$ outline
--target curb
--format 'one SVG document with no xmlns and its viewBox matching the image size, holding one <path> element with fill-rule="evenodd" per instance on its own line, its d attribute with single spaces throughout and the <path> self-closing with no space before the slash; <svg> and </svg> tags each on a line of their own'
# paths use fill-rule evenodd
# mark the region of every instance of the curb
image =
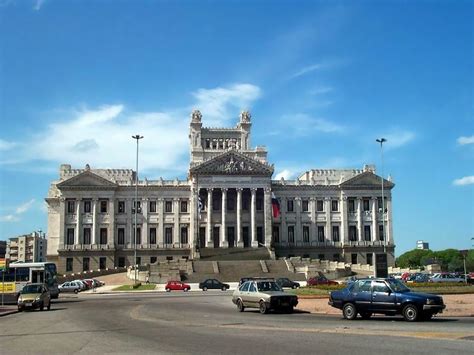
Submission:
<svg viewBox="0 0 474 355">
<path fill-rule="evenodd" d="M 1 317 L 13 314 L 18 313 L 18 310 L 17 309 L 13 309 L 11 310 L 0 312 L 0 317 Z"/>
</svg>

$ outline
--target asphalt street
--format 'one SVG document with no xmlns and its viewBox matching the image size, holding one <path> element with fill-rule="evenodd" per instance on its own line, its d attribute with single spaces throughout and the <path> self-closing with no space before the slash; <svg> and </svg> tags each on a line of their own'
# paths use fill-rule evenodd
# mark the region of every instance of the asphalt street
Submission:
<svg viewBox="0 0 474 355">
<path fill-rule="evenodd" d="M 231 301 L 231 292 L 209 291 L 205 293 L 137 294 L 90 295 L 67 296 L 56 301 L 50 311 L 36 311 L 19 313 L 0 318 L 0 354 L 23 353 L 72 353 L 175 354 L 221 354 L 225 353 L 244 354 L 284 354 L 303 353 L 312 354 L 341 353 L 362 354 L 373 353 L 396 354 L 472 354 L 474 347 L 474 318 L 436 318 L 428 322 L 408 323 L 399 318 L 379 317 L 369 320 L 347 321 L 338 316 L 317 315 L 306 313 L 260 315 L 255 309 L 239 313 Z"/>
</svg>

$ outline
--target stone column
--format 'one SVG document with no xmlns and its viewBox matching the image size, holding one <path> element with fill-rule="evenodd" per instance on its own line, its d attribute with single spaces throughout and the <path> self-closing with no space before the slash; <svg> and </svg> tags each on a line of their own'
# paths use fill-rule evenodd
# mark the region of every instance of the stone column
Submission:
<svg viewBox="0 0 474 355">
<path fill-rule="evenodd" d="M 126 242 L 125 244 L 125 248 L 134 248 L 133 243 L 133 230 L 134 220 L 132 219 L 132 215 L 133 201 L 131 198 L 127 198 L 125 202 L 126 223 L 125 236 Z"/>
<path fill-rule="evenodd" d="M 271 246 L 272 236 L 272 202 L 271 189 L 272 188 L 268 187 L 264 189 L 264 242 L 267 247 Z"/>
<path fill-rule="evenodd" d="M 295 197 L 294 202 L 294 209 L 296 213 L 295 232 L 295 244 L 297 245 L 302 244 L 303 239 L 302 236 L 302 224 L 301 219 L 302 201 L 301 197 Z"/>
<path fill-rule="evenodd" d="M 157 243 L 160 248 L 164 248 L 164 200 L 163 198 L 159 198 L 157 202 L 158 206 L 158 214 L 159 212 L 158 218 L 157 239 Z"/>
<path fill-rule="evenodd" d="M 330 236 L 331 230 L 331 211 L 332 207 L 331 205 L 332 203 L 331 198 L 325 198 L 325 213 L 326 217 L 325 234 L 325 241 L 327 241 L 329 236 Z"/>
<path fill-rule="evenodd" d="M 377 211 L 377 199 L 378 198 L 374 197 L 372 199 L 372 214 L 371 233 L 371 242 L 376 241 L 377 239 L 378 230 Z"/>
<path fill-rule="evenodd" d="M 147 198 L 143 198 L 141 202 L 142 216 L 142 228 L 141 235 L 142 233 L 141 243 L 144 248 L 147 248 L 149 244 L 149 238 L 148 221 L 148 217 L 149 199 Z"/>
<path fill-rule="evenodd" d="M 385 234 L 387 239 L 387 245 L 393 245 L 393 234 L 392 213 L 392 203 L 391 198 L 386 198 L 386 207 L 387 213 L 384 215 L 382 215 L 386 220 L 385 226 L 386 228 Z"/>
<path fill-rule="evenodd" d="M 242 248 L 244 247 L 244 245 L 242 237 L 242 227 L 241 223 L 242 209 L 242 193 L 243 189 L 241 188 L 237 188 L 237 216 L 237 227 L 236 225 L 237 231 L 237 247 Z"/>
<path fill-rule="evenodd" d="M 97 209 L 98 199 L 96 198 L 94 198 L 92 202 L 92 245 L 96 245 L 100 243 L 99 242 L 97 232 L 98 227 L 97 218 Z"/>
<path fill-rule="evenodd" d="M 67 222 L 65 221 L 66 207 L 65 200 L 62 196 L 59 201 L 59 249 L 63 249 L 66 244 L 66 237 L 67 239 L 66 232 L 65 223 Z"/>
<path fill-rule="evenodd" d="M 362 240 L 362 217 L 362 212 L 363 214 L 362 207 L 362 199 L 363 198 L 359 197 L 357 199 L 357 230 L 358 236 L 357 240 L 360 241 Z"/>
<path fill-rule="evenodd" d="M 220 243 L 220 247 L 227 248 L 228 246 L 228 241 L 226 235 L 227 235 L 226 216 L 226 210 L 227 192 L 227 188 L 223 188 L 221 189 L 222 193 L 222 197 L 221 202 L 222 207 L 221 212 L 222 210 L 221 224 Z"/>
<path fill-rule="evenodd" d="M 107 243 L 109 248 L 114 248 L 116 243 L 115 236 L 115 201 L 113 197 L 112 196 L 109 200 L 108 207 L 109 225 L 108 223 L 108 236 Z"/>
<path fill-rule="evenodd" d="M 258 247 L 258 242 L 256 236 L 256 193 L 257 189 L 252 187 L 251 192 L 251 246 L 254 247 Z"/>
<path fill-rule="evenodd" d="M 173 215 L 174 219 L 173 236 L 173 241 L 174 247 L 180 248 L 180 223 L 179 225 L 180 199 L 178 198 L 174 198 L 173 201 Z"/>
<path fill-rule="evenodd" d="M 76 247 L 77 246 L 81 244 L 83 244 L 81 238 L 81 229 L 82 225 L 81 220 L 81 200 L 83 199 L 78 198 L 76 201 L 76 230 L 74 243 Z"/>
<path fill-rule="evenodd" d="M 340 241 L 342 242 L 342 246 L 348 243 L 348 207 L 347 196 L 342 196 L 341 218 L 341 220 Z"/>
<path fill-rule="evenodd" d="M 313 242 L 317 242 L 317 238 L 316 219 L 316 200 L 315 196 L 310 198 L 311 218 L 310 237 L 310 242 L 313 246 Z"/>
<path fill-rule="evenodd" d="M 213 189 L 208 187 L 207 191 L 208 195 L 207 200 L 208 198 L 207 205 L 207 220 L 206 237 L 206 241 L 207 247 L 211 247 L 210 248 L 214 247 L 212 237 L 212 225 L 211 221 L 212 215 L 212 195 Z"/>
</svg>

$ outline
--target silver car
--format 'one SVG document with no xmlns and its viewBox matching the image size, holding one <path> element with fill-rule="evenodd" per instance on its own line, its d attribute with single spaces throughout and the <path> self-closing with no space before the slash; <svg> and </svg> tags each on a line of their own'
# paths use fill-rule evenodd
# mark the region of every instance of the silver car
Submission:
<svg viewBox="0 0 474 355">
<path fill-rule="evenodd" d="M 439 283 L 440 282 L 461 283 L 465 282 L 465 279 L 457 276 L 453 274 L 445 273 L 435 273 L 429 280 L 429 282 Z"/>
<path fill-rule="evenodd" d="M 59 288 L 60 293 L 71 292 L 77 293 L 76 294 L 82 290 L 82 285 L 75 281 L 69 281 L 71 282 L 66 282 L 60 285 Z"/>
<path fill-rule="evenodd" d="M 291 295 L 284 292 L 274 280 L 252 280 L 244 283 L 236 290 L 234 291 L 232 300 L 240 312 L 242 312 L 247 308 L 258 308 L 261 314 L 266 314 L 269 310 L 273 310 L 277 309 L 289 312 L 289 313 L 293 312 L 293 308 L 298 304 L 298 299 L 296 295 Z"/>
</svg>

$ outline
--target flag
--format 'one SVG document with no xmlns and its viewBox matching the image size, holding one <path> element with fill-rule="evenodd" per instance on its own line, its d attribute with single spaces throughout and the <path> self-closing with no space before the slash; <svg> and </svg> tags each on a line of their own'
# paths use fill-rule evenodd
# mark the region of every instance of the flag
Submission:
<svg viewBox="0 0 474 355">
<path fill-rule="evenodd" d="M 275 196 L 273 192 L 272 193 L 272 204 L 273 218 L 275 219 L 279 217 L 280 215 L 280 205 L 278 200 Z"/>
<path fill-rule="evenodd" d="M 203 205 L 202 201 L 201 196 L 198 196 L 198 206 L 199 220 L 201 217 L 201 212 L 203 209 Z"/>
</svg>

